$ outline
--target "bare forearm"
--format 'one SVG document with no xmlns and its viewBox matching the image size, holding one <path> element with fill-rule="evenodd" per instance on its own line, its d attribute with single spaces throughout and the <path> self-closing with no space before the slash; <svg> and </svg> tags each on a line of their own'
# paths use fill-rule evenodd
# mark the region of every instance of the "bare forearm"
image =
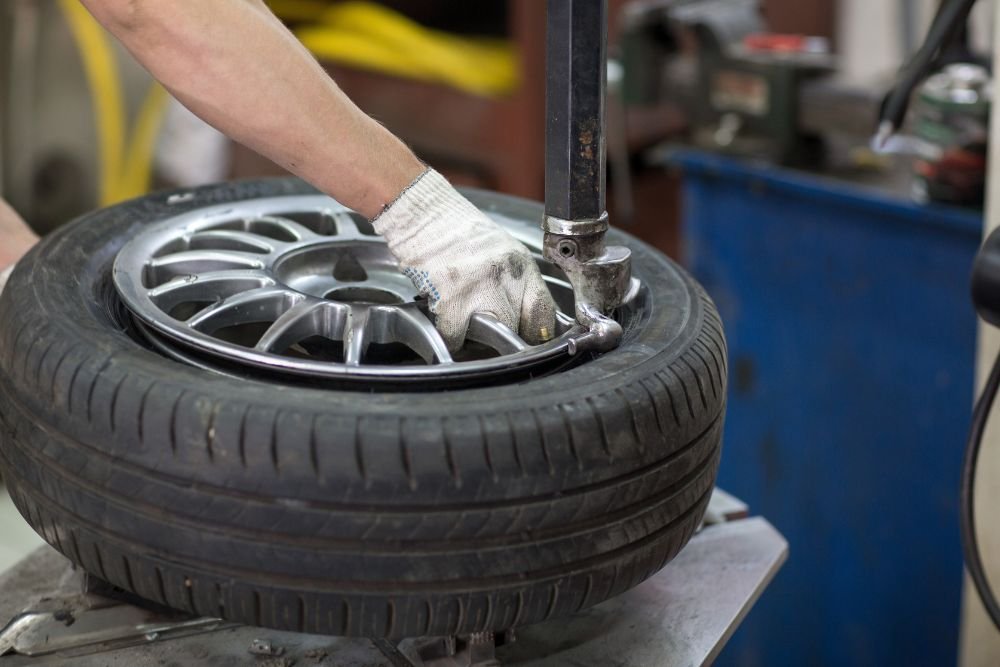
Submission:
<svg viewBox="0 0 1000 667">
<path fill-rule="evenodd" d="M 372 218 L 421 171 L 421 165 L 404 144 L 357 108 L 260 0 L 82 0 L 88 8 L 172 94 L 205 121 L 365 215 Z"/>
</svg>

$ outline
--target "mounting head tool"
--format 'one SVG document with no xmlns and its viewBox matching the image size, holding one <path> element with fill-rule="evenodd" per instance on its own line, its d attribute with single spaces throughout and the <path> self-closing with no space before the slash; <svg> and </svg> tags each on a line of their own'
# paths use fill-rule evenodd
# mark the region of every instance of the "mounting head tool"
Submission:
<svg viewBox="0 0 1000 667">
<path fill-rule="evenodd" d="M 622 327 L 608 315 L 624 301 L 631 288 L 631 253 L 626 247 L 605 245 L 605 235 L 609 225 L 606 207 L 606 160 L 605 125 L 607 75 L 607 0 L 548 0 L 547 10 L 546 165 L 545 185 L 544 256 L 564 270 L 576 293 L 576 320 L 589 331 L 576 340 L 575 349 L 609 350 L 617 346 L 622 334 Z"/>
</svg>

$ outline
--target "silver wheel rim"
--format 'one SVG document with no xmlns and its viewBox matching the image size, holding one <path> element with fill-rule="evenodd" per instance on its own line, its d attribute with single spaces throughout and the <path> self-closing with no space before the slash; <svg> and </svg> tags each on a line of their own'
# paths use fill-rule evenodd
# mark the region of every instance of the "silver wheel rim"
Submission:
<svg viewBox="0 0 1000 667">
<path fill-rule="evenodd" d="M 193 210 L 156 223 L 127 243 L 115 259 L 113 278 L 125 306 L 164 352 L 176 346 L 178 359 L 190 359 L 190 353 L 271 372 L 322 379 L 399 382 L 451 378 L 492 377 L 531 370 L 569 356 L 573 340 L 585 332 L 568 314 L 573 312 L 573 289 L 557 269 L 541 257 L 541 232 L 495 212 L 487 213 L 531 250 L 560 309 L 555 339 L 533 347 L 495 319 L 478 313 L 471 320 L 466 348 L 451 356 L 411 282 L 400 273 L 385 243 L 366 220 L 326 196 L 304 195 L 251 200 Z"/>
</svg>

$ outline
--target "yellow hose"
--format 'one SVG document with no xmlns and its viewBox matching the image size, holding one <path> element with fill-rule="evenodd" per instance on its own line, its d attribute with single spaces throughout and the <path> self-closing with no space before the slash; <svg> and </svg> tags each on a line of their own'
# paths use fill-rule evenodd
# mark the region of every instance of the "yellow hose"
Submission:
<svg viewBox="0 0 1000 667">
<path fill-rule="evenodd" d="M 77 0 L 59 0 L 60 7 L 66 19 L 78 48 L 87 81 L 92 93 L 91 98 L 97 133 L 99 170 L 99 199 L 102 206 L 116 202 L 118 179 L 121 172 L 124 149 L 125 108 L 121 86 L 117 74 L 115 55 L 102 29 Z"/>
<path fill-rule="evenodd" d="M 296 31 L 296 36 L 319 58 L 405 77 L 448 84 L 471 93 L 488 96 L 499 96 L 511 92 L 519 84 L 516 51 L 507 40 L 461 37 L 425 28 L 392 10 L 374 3 L 354 1 L 334 5 L 323 13 L 318 23 L 304 26 Z"/>
<path fill-rule="evenodd" d="M 99 182 L 99 202 L 102 207 L 143 194 L 149 190 L 157 137 L 169 96 L 159 84 L 152 85 L 139 110 L 130 140 L 126 147 L 125 136 L 127 128 L 125 103 L 114 50 L 103 29 L 77 0 L 59 0 L 60 7 L 75 41 L 90 90 L 98 144 Z"/>
<path fill-rule="evenodd" d="M 157 140 L 162 122 L 170 96 L 160 84 L 153 82 L 139 110 L 128 146 L 128 150 L 119 180 L 119 187 L 116 194 L 119 201 L 140 196 L 148 192 L 151 186 L 153 161 L 155 154 Z"/>
<path fill-rule="evenodd" d="M 326 0 L 267 0 L 267 5 L 280 18 L 287 21 L 318 21 L 330 5 Z"/>
</svg>

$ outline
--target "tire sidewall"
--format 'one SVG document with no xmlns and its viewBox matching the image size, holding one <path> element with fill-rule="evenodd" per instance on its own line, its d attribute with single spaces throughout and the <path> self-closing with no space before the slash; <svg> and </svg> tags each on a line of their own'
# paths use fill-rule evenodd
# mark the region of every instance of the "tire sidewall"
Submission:
<svg viewBox="0 0 1000 667">
<path fill-rule="evenodd" d="M 60 329 L 64 336 L 89 341 L 96 355 L 114 355 L 136 372 L 158 380 L 168 376 L 174 382 L 261 405 L 336 412 L 338 404 L 350 405 L 350 414 L 427 416 L 453 414 L 460 404 L 464 410 L 495 410 L 514 399 L 512 408 L 521 409 L 527 400 L 541 407 L 585 398 L 601 390 L 635 381 L 635 374 L 647 375 L 650 364 L 662 366 L 678 356 L 698 333 L 702 314 L 697 285 L 684 270 L 637 239 L 615 228 L 608 235 L 609 242 L 628 246 L 632 251 L 633 274 L 643 279 L 647 293 L 644 317 L 625 333 L 621 346 L 588 362 L 559 373 L 516 384 L 517 390 L 512 393 L 510 384 L 436 392 L 379 391 L 377 401 L 357 401 L 366 391 L 314 388 L 248 379 L 234 382 L 232 378 L 167 359 L 135 342 L 112 317 L 107 306 L 113 261 L 121 247 L 144 228 L 163 219 L 209 205 L 252 198 L 316 193 L 315 189 L 295 179 L 273 179 L 154 194 L 85 215 L 42 240 L 15 268 L 5 293 L 30 291 L 39 313 L 51 327 Z M 542 215 L 541 206 L 524 199 L 492 195 L 493 212 L 529 226 Z M 4 306 L 6 299 L 0 294 L 0 317 L 18 320 L 27 314 L 11 313 Z M 477 201 L 477 191 L 470 191 L 470 200 Z"/>
</svg>

